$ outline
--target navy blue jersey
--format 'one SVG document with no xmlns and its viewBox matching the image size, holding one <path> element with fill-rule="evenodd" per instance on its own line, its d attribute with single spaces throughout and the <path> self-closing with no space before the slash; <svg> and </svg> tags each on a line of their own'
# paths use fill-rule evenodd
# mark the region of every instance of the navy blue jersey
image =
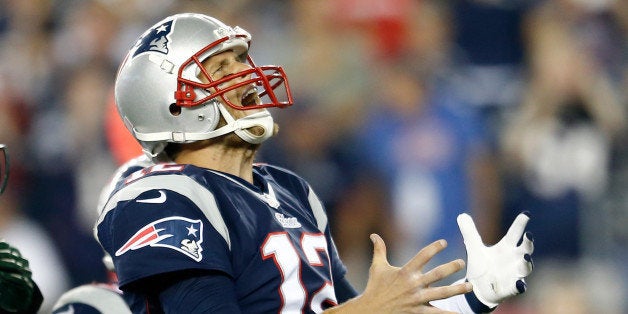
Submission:
<svg viewBox="0 0 628 314">
<path fill-rule="evenodd" d="M 332 240 L 323 206 L 309 185 L 301 178 L 286 170 L 268 165 L 255 165 L 253 171 L 254 185 L 236 176 L 190 165 L 159 164 L 132 173 L 116 185 L 103 207 L 95 230 L 97 238 L 105 250 L 112 256 L 122 290 L 129 286 L 141 287 L 143 279 L 157 275 L 186 270 L 207 270 L 224 272 L 234 281 L 239 306 L 243 313 L 292 312 L 322 312 L 321 304 L 335 304 L 336 299 L 333 287 L 334 279 L 343 278 L 346 272 Z"/>
</svg>

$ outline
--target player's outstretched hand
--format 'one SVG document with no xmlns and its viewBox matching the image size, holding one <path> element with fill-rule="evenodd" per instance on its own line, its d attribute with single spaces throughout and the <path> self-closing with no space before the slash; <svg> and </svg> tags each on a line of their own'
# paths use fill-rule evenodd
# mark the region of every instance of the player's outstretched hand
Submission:
<svg viewBox="0 0 628 314">
<path fill-rule="evenodd" d="M 370 236 L 374 246 L 373 260 L 369 273 L 369 278 L 364 293 L 329 312 L 336 313 L 453 313 L 436 308 L 429 305 L 430 301 L 447 298 L 452 296 L 470 292 L 472 288 L 469 283 L 432 287 L 431 285 L 451 275 L 464 267 L 464 260 L 456 260 L 436 267 L 423 273 L 423 268 L 433 257 L 447 246 L 446 241 L 442 240 L 436 241 L 425 247 L 407 263 L 401 268 L 390 265 L 386 256 L 386 245 L 379 235 L 374 234 Z"/>
<path fill-rule="evenodd" d="M 35 313 L 41 304 L 43 299 L 37 286 L 32 279 L 28 261 L 22 257 L 19 251 L 4 241 L 0 241 L 0 313 Z"/>
<path fill-rule="evenodd" d="M 533 266 L 531 256 L 534 247 L 531 234 L 524 231 L 530 215 L 522 212 L 516 218 L 506 234 L 497 244 L 488 247 L 484 245 L 472 219 L 468 214 L 462 214 L 458 216 L 457 221 L 465 243 L 467 254 L 467 272 L 466 279 L 473 284 L 474 294 L 480 302 L 489 308 L 494 308 L 505 299 L 524 292 L 526 288 L 525 277 L 531 273 Z"/>
</svg>

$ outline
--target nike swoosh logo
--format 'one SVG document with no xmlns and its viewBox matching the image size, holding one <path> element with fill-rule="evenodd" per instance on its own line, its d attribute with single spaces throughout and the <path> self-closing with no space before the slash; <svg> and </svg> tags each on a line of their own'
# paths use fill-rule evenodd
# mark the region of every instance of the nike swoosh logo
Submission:
<svg viewBox="0 0 628 314">
<path fill-rule="evenodd" d="M 148 203 L 155 204 L 164 203 L 166 200 L 166 195 L 164 191 L 160 190 L 159 189 L 160 196 L 155 198 L 144 199 L 140 200 L 136 200 L 136 202 L 143 203 Z"/>
</svg>

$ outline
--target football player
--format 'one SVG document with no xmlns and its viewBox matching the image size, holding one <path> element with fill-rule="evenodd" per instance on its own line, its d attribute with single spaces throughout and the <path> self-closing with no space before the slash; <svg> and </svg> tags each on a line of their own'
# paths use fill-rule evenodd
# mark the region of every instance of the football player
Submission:
<svg viewBox="0 0 628 314">
<path fill-rule="evenodd" d="M 91 283 L 82 285 L 74 288 L 64 293 L 53 306 L 53 314 L 71 313 L 78 314 L 91 314 L 95 313 L 106 314 L 122 314 L 131 313 L 129 308 L 122 297 L 122 292 L 119 288 L 117 275 L 110 255 L 105 253 L 103 261 L 108 273 L 108 281 L 105 283 Z M 102 189 L 97 209 L 100 213 L 109 195 L 118 185 L 123 183 L 125 178 L 134 172 L 139 171 L 146 167 L 154 165 L 146 155 L 141 155 L 128 161 L 118 168 L 107 186 Z"/>
<path fill-rule="evenodd" d="M 33 280 L 28 260 L 21 256 L 19 250 L 4 241 L 0 240 L 0 313 L 36 313 L 43 301 L 43 297 L 39 288 Z M 0 144 L 0 194 L 3 193 L 8 181 L 9 169 L 9 163 L 8 150 L 4 144 Z"/>
<path fill-rule="evenodd" d="M 146 31 L 131 49 L 119 69 L 115 83 L 115 100 L 122 120 L 155 164 L 133 173 L 120 181 L 107 197 L 95 227 L 96 238 L 113 259 L 125 299 L 134 313 L 164 312 L 191 313 L 393 313 L 402 312 L 417 313 L 488 312 L 505 299 L 525 290 L 524 278 L 531 272 L 532 241 L 523 234 L 528 217 L 521 214 L 500 243 L 488 248 L 484 246 L 469 215 L 459 216 L 459 222 L 468 253 L 467 277 L 447 287 L 431 285 L 463 268 L 464 260 L 457 260 L 423 271 L 425 264 L 447 245 L 445 241 L 437 241 L 425 247 L 403 267 L 393 267 L 387 261 L 385 244 L 378 235 L 372 235 L 374 254 L 366 290 L 359 295 L 345 278 L 346 271 L 333 242 L 324 206 L 308 183 L 293 172 L 271 165 L 254 163 L 255 154 L 261 144 L 278 131 L 268 107 L 289 107 L 293 101 L 286 75 L 280 66 L 257 66 L 249 54 L 251 35 L 240 27 L 231 27 L 214 18 L 199 14 L 186 13 L 167 17 Z"/>
</svg>

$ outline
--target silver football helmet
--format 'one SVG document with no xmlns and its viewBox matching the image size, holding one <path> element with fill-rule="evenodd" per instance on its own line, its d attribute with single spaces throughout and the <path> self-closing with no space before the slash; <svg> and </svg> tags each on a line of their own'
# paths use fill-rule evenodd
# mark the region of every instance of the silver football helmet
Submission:
<svg viewBox="0 0 628 314">
<path fill-rule="evenodd" d="M 115 83 L 115 98 L 118 110 L 126 126 L 143 147 L 145 154 L 155 158 L 169 142 L 186 143 L 212 138 L 233 132 L 249 143 L 259 144 L 273 134 L 273 119 L 266 109 L 236 120 L 227 110 L 225 105 L 240 110 L 290 106 L 293 102 L 285 71 L 279 66 L 256 66 L 248 53 L 251 39 L 251 35 L 240 27 L 231 27 L 214 18 L 202 14 L 186 13 L 170 16 L 157 23 L 142 35 L 127 55 L 118 72 Z M 248 63 L 246 69 L 214 81 L 201 63 L 209 57 L 225 51 L 234 51 L 244 63 Z M 245 93 L 242 102 L 247 106 L 237 106 L 223 94 L 246 85 L 254 86 L 254 102 L 250 99 L 251 93 Z M 256 135 L 246 130 L 255 126 L 263 127 L 263 135 Z M 226 120 L 226 125 L 217 127 L 221 116 Z"/>
</svg>

